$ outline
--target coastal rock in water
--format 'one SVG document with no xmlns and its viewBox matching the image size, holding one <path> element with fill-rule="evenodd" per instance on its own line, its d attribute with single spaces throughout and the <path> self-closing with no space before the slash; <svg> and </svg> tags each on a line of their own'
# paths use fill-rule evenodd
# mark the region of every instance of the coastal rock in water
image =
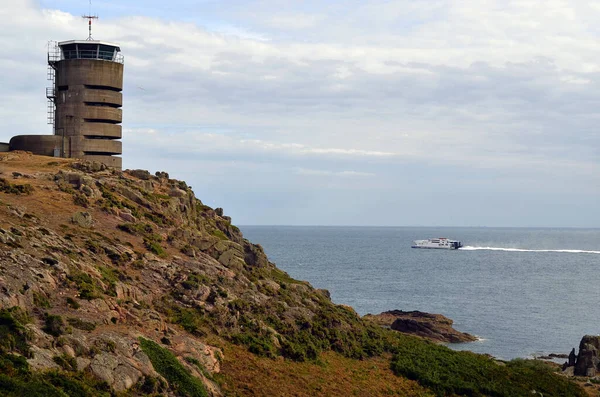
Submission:
<svg viewBox="0 0 600 397">
<path fill-rule="evenodd" d="M 598 355 L 600 348 L 600 336 L 585 335 L 582 339 L 579 346 L 579 353 L 576 360 L 574 372 L 576 376 L 585 376 L 594 377 L 599 369 L 600 359 Z"/>
<path fill-rule="evenodd" d="M 392 310 L 376 315 L 367 314 L 363 318 L 373 321 L 379 325 L 385 327 L 404 333 L 420 336 L 437 342 L 452 343 L 456 343 L 469 342 L 477 340 L 475 336 L 455 330 L 452 326 L 453 320 L 439 314 L 433 314 L 416 311 L 410 311 Z"/>
</svg>

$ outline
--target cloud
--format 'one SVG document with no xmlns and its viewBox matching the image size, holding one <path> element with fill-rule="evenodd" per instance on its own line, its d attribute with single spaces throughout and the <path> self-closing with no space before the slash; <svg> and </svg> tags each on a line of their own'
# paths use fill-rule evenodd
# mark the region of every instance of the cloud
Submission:
<svg viewBox="0 0 600 397">
<path fill-rule="evenodd" d="M 313 176 L 338 177 L 350 178 L 359 177 L 371 177 L 376 175 L 372 173 L 363 172 L 351 171 L 341 171 L 319 170 L 311 169 L 297 168 L 294 172 L 298 175 Z"/>
<path fill-rule="evenodd" d="M 572 192 L 585 192 L 587 199 L 600 196 L 600 137 L 597 132 L 600 77 L 596 20 L 600 17 L 600 9 L 583 1 L 480 2 L 377 0 L 354 2 L 287 2 L 264 0 L 232 2 L 217 8 L 205 3 L 201 19 L 195 20 L 199 13 L 161 15 L 165 6 L 153 1 L 140 8 L 112 6 L 112 17 L 99 20 L 94 29 L 95 38 L 121 43 L 125 57 L 124 124 L 124 164 L 131 168 L 148 158 L 142 151 L 153 153 L 152 163 L 210 166 L 215 178 L 228 178 L 218 167 L 237 161 L 237 165 L 224 167 L 231 173 L 254 170 L 261 179 L 272 167 L 282 174 L 270 177 L 282 185 L 308 175 L 372 179 L 374 195 L 403 196 L 402 183 L 444 174 L 433 188 L 448 188 L 441 181 L 452 177 L 451 170 L 472 190 L 475 185 L 489 192 L 493 184 L 481 182 L 489 177 L 499 178 L 504 189 L 517 192 L 522 185 L 534 186 L 544 199 L 566 184 Z M 6 76 L 0 106 L 0 117 L 5 123 L 0 141 L 17 134 L 48 132 L 44 99 L 46 40 L 86 38 L 86 25 L 73 10 L 59 10 L 48 0 L 43 10 L 32 0 L 24 0 L 0 5 L 0 46 L 0 73 Z M 263 181 L 265 189 L 282 189 L 273 182 Z M 191 2 L 176 3 L 188 11 L 194 8 Z M 422 195 L 430 188 L 419 186 Z"/>
</svg>

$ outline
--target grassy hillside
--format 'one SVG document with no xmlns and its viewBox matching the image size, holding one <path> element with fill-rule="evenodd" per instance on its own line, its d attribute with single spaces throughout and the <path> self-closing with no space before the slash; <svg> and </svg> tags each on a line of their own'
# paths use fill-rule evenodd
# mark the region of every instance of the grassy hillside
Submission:
<svg viewBox="0 0 600 397">
<path fill-rule="evenodd" d="M 141 170 L 118 172 L 93 164 L 39 157 L 24 153 L 0 153 L 0 376 L 0 395 L 171 395 L 190 396 L 221 395 L 424 395 L 462 395 L 525 396 L 537 392 L 547 396 L 584 396 L 579 387 L 540 364 L 518 361 L 502 365 L 487 357 L 460 352 L 390 331 L 360 318 L 352 309 L 332 303 L 327 292 L 310 287 L 309 283 L 293 279 L 269 262 L 261 247 L 246 240 L 221 209 L 206 207 L 184 182 L 171 179 L 166 173 L 151 174 Z"/>
</svg>

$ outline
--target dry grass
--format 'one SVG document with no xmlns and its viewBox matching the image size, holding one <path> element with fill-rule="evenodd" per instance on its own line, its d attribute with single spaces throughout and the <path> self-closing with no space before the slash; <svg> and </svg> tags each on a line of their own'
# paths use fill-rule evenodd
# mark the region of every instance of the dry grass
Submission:
<svg viewBox="0 0 600 397">
<path fill-rule="evenodd" d="M 307 362 L 300 363 L 281 359 L 260 358 L 248 352 L 242 347 L 227 344 L 224 348 L 224 360 L 221 373 L 218 377 L 223 389 L 228 396 L 358 396 L 432 396 L 416 382 L 395 376 L 389 368 L 389 357 L 382 357 L 364 360 L 353 360 L 332 352 L 322 354 L 319 363 Z"/>
</svg>

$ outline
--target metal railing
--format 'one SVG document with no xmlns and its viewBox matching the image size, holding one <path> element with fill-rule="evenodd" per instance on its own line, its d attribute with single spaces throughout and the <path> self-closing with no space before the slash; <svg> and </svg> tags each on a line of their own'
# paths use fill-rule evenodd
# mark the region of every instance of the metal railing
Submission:
<svg viewBox="0 0 600 397">
<path fill-rule="evenodd" d="M 61 57 L 63 60 L 82 59 L 92 59 L 110 61 L 118 63 L 124 63 L 124 58 L 122 54 L 118 52 L 114 51 L 85 50 L 72 50 L 68 51 L 64 50 Z"/>
<path fill-rule="evenodd" d="M 88 59 L 103 60 L 117 63 L 124 64 L 124 57 L 122 53 L 117 51 L 100 51 L 99 49 L 93 50 L 69 50 L 61 51 L 61 49 L 56 41 L 48 41 L 48 63 L 51 65 L 61 60 L 82 59 Z"/>
<path fill-rule="evenodd" d="M 50 63 L 60 61 L 61 59 L 60 49 L 57 42 L 55 41 L 49 41 L 48 44 L 48 62 Z"/>
</svg>

